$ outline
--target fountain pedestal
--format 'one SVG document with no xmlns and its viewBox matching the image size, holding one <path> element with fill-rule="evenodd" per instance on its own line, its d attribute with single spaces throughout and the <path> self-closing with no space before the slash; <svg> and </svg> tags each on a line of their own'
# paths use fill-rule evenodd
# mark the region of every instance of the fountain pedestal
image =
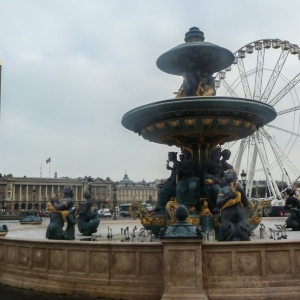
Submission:
<svg viewBox="0 0 300 300">
<path fill-rule="evenodd" d="M 207 300 L 208 298 L 203 288 L 202 271 L 202 248 L 202 240 L 193 238 L 187 239 L 162 239 L 163 246 L 164 266 L 164 282 L 165 290 L 161 300 L 181 300 L 185 299 L 188 300 L 192 299 Z"/>
</svg>

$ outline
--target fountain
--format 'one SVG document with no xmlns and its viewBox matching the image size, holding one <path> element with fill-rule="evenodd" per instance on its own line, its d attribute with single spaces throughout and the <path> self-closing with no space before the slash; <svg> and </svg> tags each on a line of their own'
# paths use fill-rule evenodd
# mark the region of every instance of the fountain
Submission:
<svg viewBox="0 0 300 300">
<path fill-rule="evenodd" d="M 253 134 L 259 128 L 270 122 L 277 116 L 273 107 L 261 102 L 242 98 L 226 97 L 215 95 L 214 79 L 213 74 L 230 66 L 234 60 L 234 56 L 229 50 L 204 41 L 204 34 L 197 27 L 193 27 L 185 34 L 185 42 L 161 55 L 156 62 L 158 68 L 166 73 L 183 76 L 183 83 L 176 95 L 175 99 L 164 100 L 144 105 L 131 110 L 122 117 L 122 125 L 126 128 L 141 136 L 148 141 L 178 147 L 186 157 L 187 164 L 193 162 L 194 166 L 192 172 L 181 181 L 177 179 L 176 186 L 176 201 L 169 202 L 166 206 L 167 213 L 159 211 L 152 216 L 134 203 L 131 211 L 140 210 L 139 218 L 146 229 L 151 229 L 157 235 L 161 228 L 175 222 L 174 213 L 179 204 L 185 204 L 190 212 L 187 220 L 197 226 L 201 224 L 206 226 L 206 230 L 218 230 L 219 224 L 219 211 L 215 204 L 219 189 L 222 184 L 222 178 L 215 175 L 223 173 L 222 164 L 220 160 L 221 150 L 220 146 L 227 142 L 238 140 Z M 193 195 L 188 199 L 184 199 L 184 193 L 191 193 L 192 190 Z M 202 208 L 208 205 L 211 215 L 206 209 L 204 214 Z"/>
<path fill-rule="evenodd" d="M 157 60 L 158 67 L 165 72 L 184 76 L 184 82 L 176 94 L 176 98 L 152 103 L 133 109 L 123 116 L 122 123 L 126 128 L 153 142 L 180 147 L 182 153 L 177 164 L 177 156 L 173 153 L 168 157 L 172 163 L 169 190 L 163 184 L 161 189 L 166 189 L 164 195 L 173 195 L 167 203 L 158 208 L 152 215 L 144 208 L 135 203 L 130 209 L 133 216 L 140 218 L 143 228 L 137 231 L 136 225 L 131 231 L 128 227 L 122 229 L 122 242 L 111 243 L 115 234 L 109 226 L 107 232 L 107 242 L 97 242 L 97 235 L 91 235 L 94 242 L 67 240 L 29 240 L 6 237 L 0 238 L 0 271 L 2 284 L 48 292 L 118 299 L 168 300 L 181 299 L 249 299 L 271 299 L 275 294 L 278 299 L 299 299 L 300 261 L 299 241 L 286 239 L 285 226 L 278 228 L 275 233 L 277 240 L 272 239 L 248 242 L 210 242 L 218 237 L 220 211 L 230 210 L 239 199 L 225 197 L 242 189 L 234 183 L 234 175 L 227 161 L 228 155 L 221 160 L 221 145 L 227 141 L 233 141 L 247 136 L 275 118 L 276 114 L 273 108 L 266 104 L 242 98 L 222 97 L 216 96 L 212 74 L 230 65 L 234 58 L 230 51 L 204 41 L 204 34 L 197 28 L 191 28 L 186 35 L 185 43 L 168 51 Z M 254 214 L 258 214 L 269 205 L 259 206 L 252 204 L 245 215 L 256 226 Z M 60 203 L 53 202 L 53 212 L 61 213 Z M 162 228 L 160 242 L 152 242 L 152 233 L 157 236 Z M 227 186 L 222 176 L 224 169 L 226 173 Z M 229 223 L 231 214 L 222 216 Z M 241 192 L 242 202 L 246 203 L 245 195 Z M 226 207 L 219 203 L 226 200 Z"/>
</svg>

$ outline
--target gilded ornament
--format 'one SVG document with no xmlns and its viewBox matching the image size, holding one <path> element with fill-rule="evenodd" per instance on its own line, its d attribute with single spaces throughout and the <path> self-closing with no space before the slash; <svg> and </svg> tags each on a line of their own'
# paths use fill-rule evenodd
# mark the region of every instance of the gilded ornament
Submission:
<svg viewBox="0 0 300 300">
<path fill-rule="evenodd" d="M 220 121 L 220 125 L 222 125 L 223 126 L 228 124 L 229 119 L 225 119 L 221 118 Z"/>
<path fill-rule="evenodd" d="M 245 121 L 244 123 L 244 127 L 247 128 L 249 128 L 251 124 L 250 122 Z"/>
<path fill-rule="evenodd" d="M 242 121 L 240 120 L 233 120 L 234 127 L 235 126 L 240 126 L 240 125 Z"/>
<path fill-rule="evenodd" d="M 158 130 L 162 130 L 165 129 L 163 121 L 162 123 L 159 123 L 155 124 L 155 125 Z"/>
<path fill-rule="evenodd" d="M 203 124 L 206 125 L 211 125 L 213 120 L 212 118 L 203 118 Z"/>
<path fill-rule="evenodd" d="M 191 126 L 195 124 L 195 120 L 193 119 L 189 119 L 185 120 L 186 124 L 190 126 Z"/>
<path fill-rule="evenodd" d="M 150 126 L 148 126 L 147 129 L 148 132 L 153 132 L 153 130 L 154 130 L 152 125 Z"/>
<path fill-rule="evenodd" d="M 170 121 L 169 124 L 173 127 L 178 127 L 178 121 Z"/>
</svg>

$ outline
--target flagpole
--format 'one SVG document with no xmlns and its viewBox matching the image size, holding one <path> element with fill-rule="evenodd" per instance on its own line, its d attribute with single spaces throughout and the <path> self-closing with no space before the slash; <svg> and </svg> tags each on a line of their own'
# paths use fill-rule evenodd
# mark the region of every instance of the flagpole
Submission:
<svg viewBox="0 0 300 300">
<path fill-rule="evenodd" d="M 1 117 L 1 79 L 2 67 L 2 63 L 0 59 L 0 119 Z"/>
<path fill-rule="evenodd" d="M 42 163 L 40 166 L 40 179 L 42 176 Z"/>
<path fill-rule="evenodd" d="M 51 164 L 52 162 L 51 157 L 50 158 L 49 171 L 49 179 L 50 177 Z"/>
</svg>

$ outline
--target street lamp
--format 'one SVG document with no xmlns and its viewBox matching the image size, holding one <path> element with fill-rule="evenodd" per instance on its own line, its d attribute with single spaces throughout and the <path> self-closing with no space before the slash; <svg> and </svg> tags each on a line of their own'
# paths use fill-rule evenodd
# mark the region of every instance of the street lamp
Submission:
<svg viewBox="0 0 300 300">
<path fill-rule="evenodd" d="M 113 184 L 113 208 L 114 220 L 118 219 L 116 218 L 116 214 L 117 198 L 117 184 Z"/>
<path fill-rule="evenodd" d="M 88 183 L 88 189 L 91 194 L 92 194 L 92 185 L 93 177 L 92 179 L 90 175 L 87 179 Z"/>
<path fill-rule="evenodd" d="M 242 185 L 245 192 L 246 190 L 246 177 L 247 175 L 243 169 L 242 172 L 240 175 L 242 180 Z"/>
</svg>

